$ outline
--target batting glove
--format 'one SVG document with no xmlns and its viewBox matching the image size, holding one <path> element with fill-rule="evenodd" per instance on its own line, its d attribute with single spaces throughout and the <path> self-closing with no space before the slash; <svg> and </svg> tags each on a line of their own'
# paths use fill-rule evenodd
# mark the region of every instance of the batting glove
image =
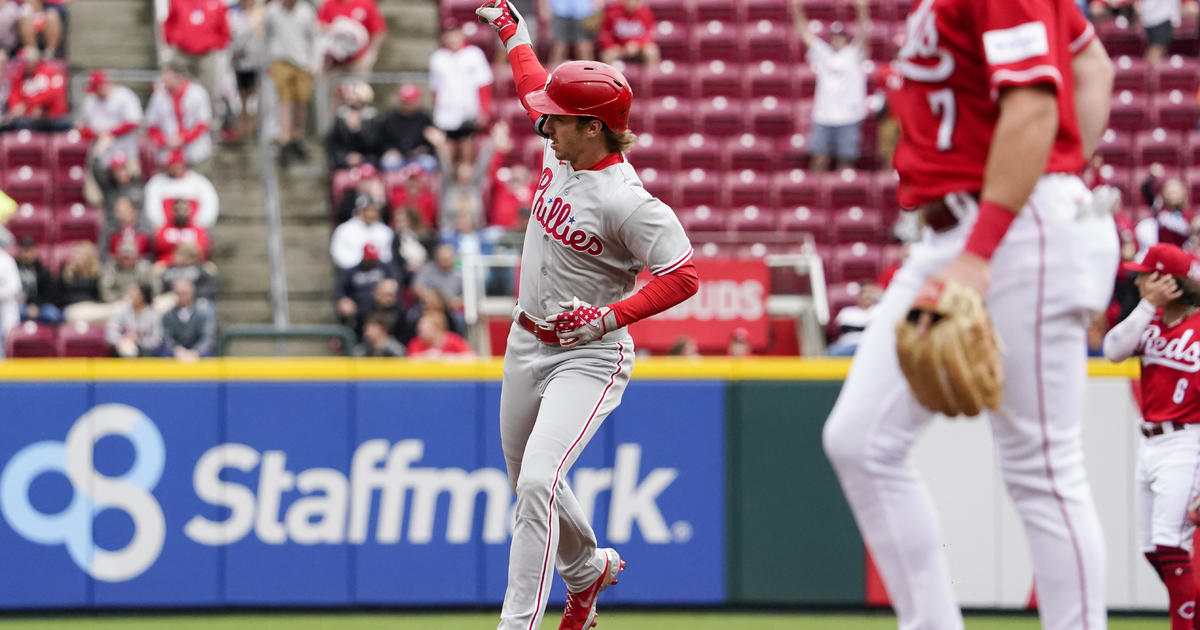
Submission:
<svg viewBox="0 0 1200 630">
<path fill-rule="evenodd" d="M 508 0 L 490 0 L 475 11 L 480 22 L 489 24 L 496 30 L 507 51 L 524 44 L 531 44 L 531 39 L 524 20 L 517 9 L 509 4 Z"/>
<path fill-rule="evenodd" d="M 559 302 L 559 306 L 568 311 L 548 317 L 546 321 L 553 324 L 562 347 L 570 347 L 591 342 L 602 337 L 607 333 L 620 328 L 614 311 L 608 306 L 597 307 L 581 301 L 577 297 L 570 301 Z"/>
</svg>

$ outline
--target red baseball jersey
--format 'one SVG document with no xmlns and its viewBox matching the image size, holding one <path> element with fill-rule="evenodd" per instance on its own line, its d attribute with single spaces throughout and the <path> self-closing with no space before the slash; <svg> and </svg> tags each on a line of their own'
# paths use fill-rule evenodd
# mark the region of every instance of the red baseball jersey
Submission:
<svg viewBox="0 0 1200 630">
<path fill-rule="evenodd" d="M 1141 409 L 1144 420 L 1148 422 L 1175 422 L 1188 423 L 1200 421 L 1200 312 L 1169 328 L 1165 327 L 1160 310 L 1142 334 L 1137 351 L 1141 356 Z"/>
<path fill-rule="evenodd" d="M 332 23 L 335 18 L 342 16 L 348 17 L 362 24 L 371 36 L 382 33 L 386 30 L 386 26 L 375 0 L 327 0 L 320 8 L 318 12 L 318 21 L 327 24 Z"/>
<path fill-rule="evenodd" d="M 609 7 L 606 11 L 598 37 L 598 41 L 602 49 L 617 46 L 623 46 L 627 43 L 633 41 L 644 45 L 653 41 L 654 19 L 652 12 L 647 6 L 643 5 L 639 7 L 632 12 L 628 12 L 622 4 L 617 4 Z"/>
<path fill-rule="evenodd" d="M 1074 105 L 1071 57 L 1094 39 L 1094 32 L 1071 0 L 919 0 L 907 16 L 907 36 L 894 65 L 905 81 L 890 100 L 903 131 L 893 160 L 900 177 L 898 196 L 902 207 L 911 208 L 954 191 L 981 191 L 986 161 L 999 111 L 998 94 L 1005 87 L 1043 85 L 1053 88 L 1058 95 L 1059 127 L 1045 172 L 1079 173 L 1084 166 Z"/>
</svg>

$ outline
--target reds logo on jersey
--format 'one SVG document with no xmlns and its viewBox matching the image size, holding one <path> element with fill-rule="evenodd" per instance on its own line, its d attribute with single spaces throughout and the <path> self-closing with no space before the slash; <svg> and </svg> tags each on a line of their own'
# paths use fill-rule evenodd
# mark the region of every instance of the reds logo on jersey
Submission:
<svg viewBox="0 0 1200 630">
<path fill-rule="evenodd" d="M 550 168 L 544 168 L 538 183 L 536 199 L 530 216 L 539 223 L 548 235 L 577 251 L 598 257 L 604 250 L 602 242 L 594 235 L 590 235 L 581 229 L 572 227 L 575 221 L 572 211 L 572 206 L 560 197 L 547 200 L 545 195 L 553 179 L 553 174 Z"/>
<path fill-rule="evenodd" d="M 955 60 L 951 53 L 938 47 L 939 39 L 936 22 L 936 15 L 933 9 L 934 0 L 922 0 L 919 6 L 906 18 L 906 38 L 898 54 L 899 59 L 895 65 L 898 72 L 909 79 L 930 83 L 942 82 L 949 78 L 955 69 Z"/>
<path fill-rule="evenodd" d="M 1184 372 L 1191 373 L 1200 372 L 1200 340 L 1191 341 L 1195 332 L 1191 329 L 1185 330 L 1181 336 L 1169 340 L 1163 337 L 1161 327 L 1156 324 L 1151 324 L 1144 330 L 1142 338 L 1143 365 L 1160 365 Z"/>
</svg>

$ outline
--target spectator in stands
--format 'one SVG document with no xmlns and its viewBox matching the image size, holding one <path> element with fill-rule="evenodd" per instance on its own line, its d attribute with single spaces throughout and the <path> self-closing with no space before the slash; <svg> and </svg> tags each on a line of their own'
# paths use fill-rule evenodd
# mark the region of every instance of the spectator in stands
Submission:
<svg viewBox="0 0 1200 630">
<path fill-rule="evenodd" d="M 355 73 L 369 72 L 373 69 L 386 29 L 386 25 L 380 12 L 376 0 L 326 0 L 320 7 L 317 16 L 326 37 L 325 49 L 332 64 Z"/>
<path fill-rule="evenodd" d="M 219 278 L 218 270 L 215 264 L 210 261 L 202 261 L 200 248 L 194 243 L 182 243 L 176 248 L 173 263 L 162 270 L 159 276 L 159 286 L 164 290 L 169 290 L 178 279 L 185 279 L 192 283 L 197 297 L 211 300 L 215 299 L 218 290 Z"/>
<path fill-rule="evenodd" d="M 411 208 L 403 207 L 395 210 L 393 223 L 395 236 L 392 244 L 393 262 L 399 275 L 406 280 L 405 284 L 426 262 L 428 258 L 428 250 L 422 242 L 422 235 L 413 228 L 414 223 L 418 223 L 422 220 L 415 210 Z"/>
<path fill-rule="evenodd" d="M 331 239 L 330 248 L 331 256 L 336 266 L 342 270 L 352 269 L 362 261 L 366 244 L 373 244 L 380 257 L 381 263 L 391 263 L 391 243 L 394 237 L 394 232 L 388 225 L 380 221 L 380 204 L 367 195 L 358 195 L 357 199 L 356 214 L 335 229 Z"/>
<path fill-rule="evenodd" d="M 381 220 L 387 223 L 391 220 L 393 213 L 384 183 L 377 169 L 369 164 L 364 164 L 352 172 L 356 175 L 355 187 L 343 194 L 338 206 L 335 219 L 340 223 L 346 221 L 354 215 L 360 202 L 360 197 L 365 196 L 380 207 Z"/>
<path fill-rule="evenodd" d="M 397 92 L 398 106 L 388 112 L 382 122 L 382 148 L 381 167 L 386 171 L 400 170 L 411 164 L 417 164 L 427 172 L 435 172 L 438 168 L 435 148 L 429 139 L 429 134 L 434 128 L 430 114 L 421 107 L 422 92 L 420 87 L 414 84 L 403 84 Z"/>
<path fill-rule="evenodd" d="M 1181 0 L 1139 0 L 1138 9 L 1141 24 L 1146 32 L 1147 45 L 1144 55 L 1147 62 L 1152 66 L 1160 63 L 1165 56 L 1173 38 L 1174 29 L 1181 25 Z"/>
<path fill-rule="evenodd" d="M 187 79 L 183 65 L 176 60 L 164 65 L 161 74 L 161 82 L 155 85 L 146 112 L 147 135 L 157 149 L 160 163 L 166 161 L 172 152 L 181 149 L 189 165 L 197 165 L 209 159 L 212 151 L 212 140 L 209 133 L 214 117 L 208 93 L 203 86 Z"/>
<path fill-rule="evenodd" d="M 342 84 L 339 89 L 343 103 L 338 109 L 335 121 L 326 138 L 326 148 L 331 170 L 343 169 L 368 164 L 377 165 L 380 153 L 379 136 L 380 121 L 376 110 L 371 104 L 374 98 L 374 91 L 367 83 L 360 81 L 349 81 Z"/>
<path fill-rule="evenodd" d="M 456 266 L 456 252 L 452 244 L 441 244 L 436 248 L 434 259 L 426 263 L 416 274 L 413 279 L 413 288 L 420 295 L 424 291 L 434 291 L 445 299 L 449 308 L 453 311 L 461 311 L 463 307 L 463 280 L 461 272 Z"/>
<path fill-rule="evenodd" d="M 220 102 L 222 72 L 226 70 L 222 65 L 222 54 L 230 45 L 231 37 L 226 2 L 209 0 L 170 0 L 167 16 L 162 26 L 164 42 L 171 48 L 169 59 L 178 73 L 198 78 L 209 100 L 209 118 L 221 111 Z"/>
<path fill-rule="evenodd" d="M 419 318 L 417 326 L 417 335 L 408 343 L 408 354 L 413 357 L 432 358 L 456 356 L 467 357 L 474 356 L 474 352 L 464 338 L 448 329 L 446 316 L 440 311 L 433 310 L 424 312 Z"/>
<path fill-rule="evenodd" d="M 656 67 L 662 57 L 653 37 L 655 20 L 651 11 L 642 0 L 621 0 L 608 6 L 604 14 L 598 37 L 601 61 L 612 64 L 619 60 L 640 61 L 648 67 Z"/>
<path fill-rule="evenodd" d="M 32 237 L 25 235 L 19 241 L 15 260 L 20 277 L 23 302 L 21 309 L 21 319 L 56 324 L 62 321 L 62 314 L 56 303 L 56 284 L 49 270 L 39 259 L 35 242 Z"/>
<path fill-rule="evenodd" d="M 856 304 L 844 307 L 836 314 L 835 323 L 839 331 L 839 335 L 835 342 L 827 348 L 827 355 L 844 357 L 853 355 L 865 329 L 871 320 L 875 306 L 878 302 L 881 290 L 876 284 L 868 282 L 863 284 L 857 297 Z"/>
<path fill-rule="evenodd" d="M 511 229 L 518 225 L 522 214 L 528 216 L 531 207 L 536 185 L 529 167 L 523 164 L 515 164 L 510 167 L 491 168 L 491 191 L 492 199 L 487 222 L 489 226 Z"/>
<path fill-rule="evenodd" d="M 474 158 L 474 134 L 488 125 L 494 77 L 485 55 L 481 49 L 467 42 L 458 24 L 448 20 L 443 26 L 441 38 L 442 46 L 431 55 L 429 63 L 430 86 L 434 95 L 432 118 L 434 125 L 445 133 L 454 163 L 470 165 Z"/>
<path fill-rule="evenodd" d="M 20 40 L 19 23 L 24 12 L 24 5 L 17 0 L 3 0 L 0 4 L 0 63 L 6 62 L 19 51 L 22 45 Z"/>
<path fill-rule="evenodd" d="M 145 186 L 145 218 L 149 226 L 156 230 L 174 221 L 175 209 L 179 201 L 185 201 L 189 210 L 188 225 L 209 229 L 214 226 L 219 215 L 219 199 L 215 188 L 209 179 L 202 174 L 189 168 L 188 163 L 181 152 L 172 152 L 165 170 L 152 176 Z"/>
<path fill-rule="evenodd" d="M 240 105 L 235 134 L 237 138 L 252 138 L 257 124 L 252 112 L 258 99 L 257 90 L 259 74 L 267 64 L 266 18 L 269 8 L 259 0 L 242 0 L 237 4 L 231 7 L 228 14 L 231 37 L 231 59 Z"/>
<path fill-rule="evenodd" d="M 387 321 L 383 318 L 371 314 L 366 320 L 363 326 L 362 341 L 354 350 L 354 355 L 358 357 L 402 357 L 406 355 L 406 348 L 390 334 L 387 325 Z"/>
<path fill-rule="evenodd" d="M 270 4 L 267 13 L 267 40 L 270 69 L 279 98 L 278 109 L 279 134 L 276 141 L 279 148 L 279 158 L 284 165 L 292 158 L 307 162 L 309 156 L 302 143 L 305 135 L 307 108 L 312 95 L 312 76 L 321 70 L 321 60 L 318 56 L 318 32 L 315 14 L 311 6 L 298 0 L 282 0 Z"/>
<path fill-rule="evenodd" d="M 595 47 L 594 42 L 600 22 L 603 0 L 543 0 L 549 2 L 551 17 L 551 36 L 552 44 L 548 68 L 556 67 L 566 60 L 572 46 L 575 50 L 574 59 L 595 59 Z"/>
<path fill-rule="evenodd" d="M 20 303 L 22 285 L 20 275 L 15 260 L 4 250 L 0 248 L 0 357 L 4 357 L 5 338 L 10 330 L 20 322 Z"/>
<path fill-rule="evenodd" d="M 397 209 L 403 209 L 413 214 L 416 221 L 412 227 L 422 236 L 427 236 L 427 226 L 436 223 L 439 203 L 440 203 L 438 185 L 431 174 L 415 164 L 411 164 L 400 171 L 402 179 L 393 182 L 388 198 L 391 206 Z M 440 134 L 440 131 L 433 130 L 432 134 Z"/>
<path fill-rule="evenodd" d="M 173 204 L 173 213 L 171 223 L 160 228 L 156 235 L 154 248 L 157 258 L 156 263 L 161 268 L 175 264 L 175 251 L 182 243 L 193 243 L 198 249 L 201 260 L 206 260 L 211 251 L 211 246 L 207 229 L 194 223 L 192 219 L 193 209 L 188 199 L 174 199 Z"/>
<path fill-rule="evenodd" d="M 147 285 L 151 287 L 152 298 L 160 293 L 152 264 L 147 260 L 139 256 L 136 246 L 132 242 L 126 241 L 119 246 L 113 258 L 104 265 L 101 273 L 99 288 L 101 302 L 112 303 L 125 297 L 130 286 L 139 285 Z"/>
<path fill-rule="evenodd" d="M 700 358 L 701 354 L 699 350 L 698 344 L 694 338 L 690 336 L 685 335 L 677 338 L 673 343 L 667 353 L 668 356 L 684 357 L 689 358 Z"/>
<path fill-rule="evenodd" d="M 807 61 L 816 75 L 816 92 L 814 98 L 810 143 L 811 160 L 810 169 L 819 172 L 827 170 L 832 157 L 839 168 L 849 168 L 860 156 L 861 124 L 866 115 L 866 74 L 862 64 L 868 57 L 868 44 L 871 28 L 867 0 L 855 0 L 858 22 L 858 31 L 854 39 L 850 39 L 842 23 L 834 22 L 830 27 L 830 41 L 826 43 L 814 33 L 805 13 L 802 0 L 792 0 L 797 32 L 807 48 Z"/>
<path fill-rule="evenodd" d="M 400 283 L 394 278 L 385 278 L 375 285 L 366 313 L 368 319 L 375 318 L 381 321 L 390 335 L 399 339 L 405 339 L 406 322 L 404 305 L 400 302 Z"/>
<path fill-rule="evenodd" d="M 62 131 L 71 128 L 67 98 L 67 82 L 61 66 L 57 63 L 41 59 L 41 54 L 36 47 L 26 46 L 19 56 L 21 64 L 19 73 L 12 78 L 8 102 L 8 108 L 0 131 L 23 129 L 46 132 Z"/>
<path fill-rule="evenodd" d="M 103 70 L 94 70 L 89 75 L 85 95 L 80 109 L 77 127 L 84 138 L 93 141 L 92 154 L 102 160 L 111 160 L 114 155 L 134 156 L 138 155 L 138 136 L 143 117 L 143 111 L 139 99 L 128 87 L 112 84 Z"/>
<path fill-rule="evenodd" d="M 107 245 L 106 252 L 110 257 L 117 257 L 119 249 L 127 245 L 132 246 L 135 256 L 140 258 L 150 255 L 151 237 L 139 227 L 139 214 L 131 199 L 127 196 L 117 197 L 114 207 L 115 226 L 106 226 L 100 242 Z"/>
<path fill-rule="evenodd" d="M 92 242 L 80 241 L 73 244 L 70 254 L 59 273 L 58 294 L 58 302 L 63 310 L 63 319 L 68 322 L 85 321 L 98 321 L 102 324 L 109 316 L 109 310 L 102 308 L 99 288 L 101 265 L 97 248 Z"/>
<path fill-rule="evenodd" d="M 1151 175 L 1142 185 L 1142 191 L 1154 213 L 1136 224 L 1135 231 L 1140 256 L 1153 245 L 1162 242 L 1182 246 L 1190 239 L 1195 232 L 1194 222 L 1196 218 L 1189 207 L 1187 197 L 1187 189 L 1182 180 L 1176 177 L 1162 179 L 1161 165 L 1156 169 L 1152 166 Z M 1156 190 L 1158 181 L 1162 181 L 1161 190 Z"/>
<path fill-rule="evenodd" d="M 483 188 L 488 179 L 493 152 L 498 145 L 503 146 L 510 143 L 507 124 L 498 121 L 493 127 L 491 134 L 491 141 L 485 143 L 476 160 L 472 162 L 456 162 L 450 158 L 450 144 L 441 133 L 430 134 L 438 151 L 441 168 L 441 197 L 439 206 L 437 230 L 441 233 L 452 231 L 458 214 L 462 212 L 468 213 L 475 217 L 477 223 L 483 219 Z"/>
<path fill-rule="evenodd" d="M 729 357 L 736 358 L 740 358 L 747 357 L 752 355 L 752 349 L 749 339 L 749 332 L 744 328 L 736 328 L 731 335 L 726 353 Z"/>
<path fill-rule="evenodd" d="M 105 211 L 106 224 L 111 225 L 115 223 L 115 213 L 117 201 L 123 197 L 130 199 L 135 208 L 142 208 L 144 199 L 144 190 L 140 174 L 136 162 L 131 162 L 129 156 L 122 152 L 115 152 L 106 160 L 93 155 L 90 160 L 92 173 L 100 190 Z"/>
<path fill-rule="evenodd" d="M 43 51 L 47 58 L 58 57 L 68 21 L 68 14 L 65 4 L 68 0 L 23 0 L 23 11 L 19 23 L 19 33 L 23 45 L 36 47 Z"/>
<path fill-rule="evenodd" d="M 190 281 L 182 279 L 175 281 L 172 290 L 177 304 L 162 317 L 163 337 L 163 354 L 184 361 L 193 361 L 199 358 L 212 355 L 216 326 L 216 314 L 209 300 L 195 297 L 195 288 Z"/>
<path fill-rule="evenodd" d="M 150 285 L 133 283 L 126 287 L 123 306 L 109 320 L 105 328 L 105 338 L 116 356 L 124 358 L 132 358 L 158 355 L 163 341 L 163 330 L 162 319 L 151 306 L 154 296 Z"/>
<path fill-rule="evenodd" d="M 381 263 L 379 250 L 374 244 L 368 243 L 363 247 L 362 260 L 355 267 L 342 271 L 334 286 L 334 301 L 340 323 L 360 333 L 363 319 L 369 311 L 377 284 L 384 279 L 394 279 L 396 275 L 393 266 Z"/>
</svg>

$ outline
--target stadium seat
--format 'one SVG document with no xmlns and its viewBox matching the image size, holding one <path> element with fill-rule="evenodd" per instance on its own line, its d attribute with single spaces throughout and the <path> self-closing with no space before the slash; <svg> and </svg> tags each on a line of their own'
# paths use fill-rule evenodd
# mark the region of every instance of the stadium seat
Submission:
<svg viewBox="0 0 1200 630">
<path fill-rule="evenodd" d="M 647 68 L 640 63 L 632 62 L 628 63 L 618 60 L 614 65 L 625 77 L 632 90 L 635 95 L 645 95 L 648 91 L 648 86 L 646 82 Z"/>
<path fill-rule="evenodd" d="M 797 64 L 792 69 L 793 94 L 798 98 L 803 99 L 811 99 L 815 96 L 816 76 L 812 69 L 806 64 Z"/>
<path fill-rule="evenodd" d="M 36 205 L 29 203 L 22 203 L 14 214 L 8 219 L 7 226 L 13 235 L 19 239 L 26 236 L 33 238 L 39 244 L 52 242 L 58 238 L 53 215 L 49 208 L 43 205 Z"/>
<path fill-rule="evenodd" d="M 772 96 L 783 99 L 790 99 L 793 94 L 794 81 L 784 64 L 777 64 L 771 61 L 761 61 L 761 62 L 748 65 L 743 73 L 743 79 L 745 86 L 743 92 L 747 98 L 762 98 L 768 96 Z"/>
<path fill-rule="evenodd" d="M 495 119 L 504 121 L 514 131 L 518 129 L 531 128 L 531 119 L 528 112 L 517 97 L 495 100 Z"/>
<path fill-rule="evenodd" d="M 745 132 L 745 114 L 739 102 L 723 97 L 718 96 L 708 101 L 700 103 L 697 107 L 696 119 L 700 133 L 718 137 L 725 137 L 739 135 Z"/>
<path fill-rule="evenodd" d="M 695 72 L 693 94 L 709 97 L 722 96 L 733 99 L 741 99 L 745 88 L 744 73 L 741 65 L 729 64 L 719 60 L 715 60 L 701 66 Z"/>
<path fill-rule="evenodd" d="M 719 212 L 706 205 L 677 210 L 676 213 L 683 227 L 689 232 L 721 232 L 727 230 L 727 217 L 725 213 Z"/>
<path fill-rule="evenodd" d="M 694 14 L 691 1 L 685 0 L 647 0 L 646 4 L 650 9 L 655 19 L 660 21 L 664 20 L 673 22 L 688 23 L 694 20 Z"/>
<path fill-rule="evenodd" d="M 678 158 L 679 170 L 688 171 L 696 168 L 714 171 L 724 170 L 724 162 L 720 142 L 715 138 L 698 133 L 694 133 L 685 137 L 676 139 L 673 146 Z"/>
<path fill-rule="evenodd" d="M 57 172 L 65 172 L 73 166 L 87 167 L 87 156 L 92 142 L 85 140 L 77 130 L 71 130 L 67 132 L 52 135 L 50 141 L 50 147 L 52 166 Z"/>
<path fill-rule="evenodd" d="M 55 327 L 31 321 L 26 321 L 8 331 L 5 340 L 5 346 L 6 356 L 14 358 L 48 358 L 56 356 L 55 337 Z"/>
<path fill-rule="evenodd" d="M 747 133 L 735 138 L 727 139 L 721 149 L 731 170 L 738 171 L 748 169 L 765 173 L 776 170 L 779 166 L 778 159 L 773 153 L 773 145 L 759 135 Z"/>
<path fill-rule="evenodd" d="M 1122 55 L 1113 60 L 1115 74 L 1113 87 L 1114 93 L 1127 90 L 1137 93 L 1144 93 L 1149 91 L 1149 84 L 1150 74 L 1147 64 L 1144 59 L 1131 57 L 1127 55 Z"/>
<path fill-rule="evenodd" d="M 851 244 L 836 246 L 833 251 L 832 262 L 828 275 L 831 281 L 838 282 L 874 280 L 881 272 L 882 255 L 878 246 L 874 244 L 860 242 Z"/>
<path fill-rule="evenodd" d="M 672 143 L 665 139 L 659 139 L 652 134 L 647 133 L 638 135 L 637 143 L 629 155 L 629 161 L 638 169 L 651 168 L 661 171 L 672 171 L 678 169 L 678 156 Z"/>
<path fill-rule="evenodd" d="M 1189 164 L 1200 166 L 1200 130 L 1193 130 L 1188 132 L 1185 138 L 1185 150 Z"/>
<path fill-rule="evenodd" d="M 475 10 L 482 4 L 474 0 L 441 0 L 441 16 L 450 18 L 459 23 L 472 22 L 476 21 Z"/>
<path fill-rule="evenodd" d="M 55 177 L 54 200 L 59 204 L 80 202 L 84 201 L 85 166 L 73 165 L 63 171 L 59 171 Z"/>
<path fill-rule="evenodd" d="M 75 203 L 56 213 L 56 220 L 58 227 L 58 239 L 63 242 L 70 242 L 80 240 L 96 241 L 99 237 L 102 224 L 102 213 L 99 209 L 88 207 L 81 203 Z"/>
<path fill-rule="evenodd" d="M 837 0 L 809 0 L 804 3 L 806 14 L 809 20 L 829 22 L 838 19 L 838 14 L 836 4 Z"/>
<path fill-rule="evenodd" d="M 795 133 L 778 141 L 775 155 L 779 160 L 778 168 L 783 169 L 803 169 L 808 167 L 810 155 L 808 149 L 807 137 L 801 133 Z"/>
<path fill-rule="evenodd" d="M 1135 135 L 1134 148 L 1138 164 L 1147 165 L 1154 163 L 1160 163 L 1166 166 L 1182 166 L 1188 156 L 1182 145 L 1185 138 L 1176 133 L 1167 133 L 1162 127 L 1153 130 L 1140 132 Z"/>
<path fill-rule="evenodd" d="M 1191 201 L 1200 199 L 1200 166 L 1193 166 L 1184 171 L 1184 180 L 1188 190 L 1188 197 Z"/>
<path fill-rule="evenodd" d="M 884 63 L 892 61 L 896 58 L 898 47 L 892 34 L 892 30 L 887 24 L 876 24 L 872 28 L 868 38 L 868 45 L 869 59 L 877 63 Z"/>
<path fill-rule="evenodd" d="M 885 270 L 894 265 L 902 263 L 906 255 L 905 246 L 901 244 L 893 244 L 885 245 L 882 249 L 882 269 Z"/>
<path fill-rule="evenodd" d="M 1200 54 L 1200 35 L 1197 31 L 1197 26 L 1194 20 L 1186 17 L 1180 27 L 1175 29 L 1172 41 L 1168 48 L 1168 53 L 1172 55 L 1177 55 L 1195 58 Z"/>
<path fill-rule="evenodd" d="M 1118 93 L 1112 102 L 1109 125 L 1114 129 L 1130 131 L 1139 131 L 1150 127 L 1153 123 L 1148 102 L 1145 96 L 1127 90 Z"/>
<path fill-rule="evenodd" d="M 743 18 L 741 2 L 732 2 L 728 0 L 692 0 L 694 7 L 694 20 L 698 22 L 717 21 L 731 24 L 741 22 Z"/>
<path fill-rule="evenodd" d="M 692 28 L 691 33 L 693 48 L 691 59 L 695 61 L 719 60 L 739 63 L 745 61 L 744 49 L 741 45 L 741 38 L 733 23 L 714 19 L 710 21 L 697 24 Z M 727 0 L 715 0 L 725 5 L 732 5 L 737 3 L 732 3 Z"/>
<path fill-rule="evenodd" d="M 1173 90 L 1168 93 L 1155 95 L 1152 100 L 1153 118 L 1159 126 L 1169 130 L 1175 130 L 1188 131 L 1196 128 L 1197 119 L 1200 115 L 1200 106 L 1197 102 L 1195 94 L 1185 94 L 1179 90 Z"/>
<path fill-rule="evenodd" d="M 833 241 L 841 244 L 858 242 L 879 243 L 884 232 L 882 216 L 876 211 L 855 206 L 834 212 L 833 218 Z"/>
<path fill-rule="evenodd" d="M 751 206 L 766 207 L 770 205 L 770 190 L 767 176 L 752 170 L 747 169 L 738 172 L 728 173 L 723 178 L 722 185 L 724 189 L 726 203 L 732 207 L 740 207 Z"/>
<path fill-rule="evenodd" d="M 826 213 L 804 206 L 799 206 L 781 212 L 777 219 L 777 227 L 781 232 L 789 234 L 796 233 L 810 233 L 817 245 L 824 245 L 830 243 L 832 232 L 832 226 Z"/>
<path fill-rule="evenodd" d="M 728 228 L 739 233 L 761 233 L 770 232 L 776 229 L 777 221 L 776 215 L 755 205 L 749 205 L 730 213 L 728 220 Z"/>
<path fill-rule="evenodd" d="M 769 21 L 791 24 L 792 19 L 791 11 L 787 0 L 743 0 L 746 21 L 770 20 Z"/>
<path fill-rule="evenodd" d="M 697 258 L 704 259 L 726 259 L 735 257 L 736 253 L 736 246 L 732 244 L 728 243 L 708 241 L 704 242 L 696 241 L 697 245 L 694 250 L 694 254 Z"/>
<path fill-rule="evenodd" d="M 826 289 L 830 318 L 830 325 L 835 326 L 834 322 L 837 314 L 844 308 L 856 304 L 858 297 L 861 292 L 861 284 L 858 282 L 840 282 L 828 285 Z"/>
<path fill-rule="evenodd" d="M 1136 58 L 1144 57 L 1145 40 L 1144 35 L 1140 26 L 1131 24 L 1123 16 L 1115 19 L 1098 20 L 1095 24 L 1096 29 L 1105 49 L 1111 57 L 1118 57 L 1125 55 Z"/>
<path fill-rule="evenodd" d="M 639 175 L 642 181 L 643 185 L 650 194 L 669 206 L 674 207 L 678 205 L 675 195 L 675 186 L 673 178 L 652 168 L 639 169 Z"/>
<path fill-rule="evenodd" d="M 351 169 L 341 169 L 333 172 L 331 178 L 330 192 L 331 198 L 331 208 L 336 209 L 345 193 L 355 188 L 357 180 Z"/>
<path fill-rule="evenodd" d="M 869 205 L 882 210 L 885 216 L 894 220 L 896 214 L 899 210 L 899 203 L 897 198 L 898 174 L 893 170 L 874 173 L 870 177 L 870 188 L 872 196 Z"/>
<path fill-rule="evenodd" d="M 493 59 L 499 44 L 499 39 L 496 35 L 495 31 L 489 26 L 479 24 L 475 18 L 468 21 L 461 22 L 461 30 L 467 43 L 478 47 L 484 52 L 486 59 Z"/>
<path fill-rule="evenodd" d="M 518 146 L 521 162 L 531 169 L 539 169 L 542 163 L 543 155 L 546 146 L 546 142 L 544 138 L 535 134 L 527 135 Z"/>
<path fill-rule="evenodd" d="M 786 137 L 796 131 L 796 114 L 785 102 L 775 97 L 768 96 L 760 100 L 752 101 L 748 109 L 748 114 L 752 132 L 763 137 Z"/>
<path fill-rule="evenodd" d="M 64 357 L 84 357 L 99 358 L 111 356 L 112 352 L 105 338 L 105 332 L 103 328 L 89 325 L 83 321 L 61 325 L 58 330 L 57 341 L 57 355 Z"/>
<path fill-rule="evenodd" d="M 773 177 L 771 184 L 774 203 L 776 207 L 791 208 L 805 206 L 811 208 L 828 208 L 828 203 L 824 188 L 820 177 L 809 174 L 799 169 L 794 169 L 786 173 L 780 173 Z"/>
<path fill-rule="evenodd" d="M 762 19 L 741 27 L 740 34 L 747 61 L 752 63 L 768 60 L 780 63 L 794 63 L 800 61 L 798 54 L 798 39 L 789 24 Z"/>
<path fill-rule="evenodd" d="M 52 197 L 49 172 L 41 169 L 35 169 L 27 165 L 24 165 L 5 171 L 3 179 L 3 190 L 18 203 L 28 203 L 44 205 L 52 204 Z"/>
<path fill-rule="evenodd" d="M 26 130 L 21 130 L 14 133 L 6 133 L 0 136 L 0 153 L 2 157 L 4 166 L 10 170 L 22 166 L 29 166 L 41 169 L 49 168 L 49 141 L 47 135 Z"/>
<path fill-rule="evenodd" d="M 1108 129 L 1102 135 L 1096 151 L 1103 159 L 1106 164 L 1128 168 L 1135 166 L 1135 155 L 1133 149 L 1133 138 L 1129 131 Z"/>
<path fill-rule="evenodd" d="M 866 172 L 862 172 L 846 169 L 827 177 L 828 199 L 831 208 L 844 208 L 852 206 L 866 206 L 872 204 L 870 181 Z"/>
<path fill-rule="evenodd" d="M 654 39 L 660 50 L 663 59 L 679 62 L 690 62 L 692 53 L 688 27 L 683 23 L 661 20 L 656 24 Z"/>
<path fill-rule="evenodd" d="M 682 177 L 676 179 L 676 197 L 678 205 L 683 207 L 712 206 L 720 205 L 722 197 L 721 192 L 720 180 L 716 173 L 697 168 L 689 171 Z"/>
<path fill-rule="evenodd" d="M 692 68 L 685 64 L 680 64 L 670 60 L 665 60 L 656 68 L 650 69 L 645 72 L 644 80 L 650 95 L 655 98 L 674 97 L 687 100 L 693 97 L 694 82 Z"/>
<path fill-rule="evenodd" d="M 686 101 L 673 97 L 667 97 L 660 100 L 653 100 L 646 106 L 647 123 L 645 131 L 662 136 L 678 136 L 697 131 L 690 104 Z"/>
<path fill-rule="evenodd" d="M 1186 94 L 1195 94 L 1200 86 L 1200 63 L 1196 59 L 1178 55 L 1174 55 L 1158 66 L 1155 72 L 1155 84 L 1158 92 L 1168 92 L 1172 90 L 1179 90 Z"/>
</svg>

